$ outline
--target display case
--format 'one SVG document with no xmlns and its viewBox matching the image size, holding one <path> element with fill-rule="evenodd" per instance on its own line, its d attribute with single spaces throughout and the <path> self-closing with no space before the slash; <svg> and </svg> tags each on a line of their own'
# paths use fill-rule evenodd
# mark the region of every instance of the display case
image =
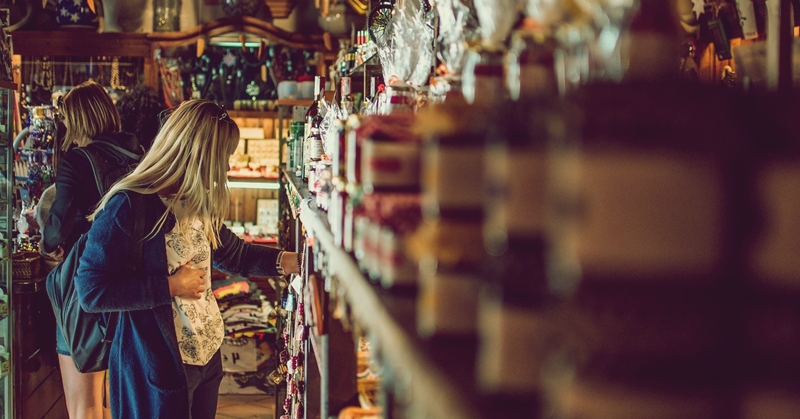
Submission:
<svg viewBox="0 0 800 419">
<path fill-rule="evenodd" d="M 14 330 L 11 314 L 11 298 L 13 294 L 12 263 L 10 256 L 10 241 L 12 230 L 12 181 L 11 146 L 14 134 L 14 105 L 16 85 L 9 82 L 0 82 L 0 149 L 0 199 L 0 390 L 0 412 L 3 418 L 13 418 L 12 413 L 14 409 L 12 362 L 10 351 L 12 347 Z"/>
</svg>

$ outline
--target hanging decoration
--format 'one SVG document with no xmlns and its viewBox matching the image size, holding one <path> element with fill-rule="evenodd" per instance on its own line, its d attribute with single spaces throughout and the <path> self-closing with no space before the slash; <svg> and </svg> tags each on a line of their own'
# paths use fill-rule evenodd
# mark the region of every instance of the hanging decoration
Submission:
<svg viewBox="0 0 800 419">
<path fill-rule="evenodd" d="M 10 11 L 7 9 L 0 9 L 0 80 L 9 81 L 13 79 L 12 64 L 11 36 L 6 31 L 10 24 Z"/>
<path fill-rule="evenodd" d="M 226 16 L 232 17 L 237 16 L 254 16 L 258 11 L 262 2 L 259 0 L 223 0 L 221 5 Z"/>
<path fill-rule="evenodd" d="M 96 14 L 92 9 L 89 0 L 59 0 L 57 6 L 56 20 L 62 28 L 96 28 L 98 23 L 98 18 Z"/>
<path fill-rule="evenodd" d="M 705 0 L 692 0 L 693 6 L 693 12 L 695 16 L 698 20 L 700 16 L 704 13 L 705 9 Z"/>
<path fill-rule="evenodd" d="M 165 103 L 168 108 L 176 107 L 184 100 L 183 91 L 183 83 L 177 59 L 162 57 L 162 52 L 159 48 L 156 53 L 156 61 L 158 62 L 162 89 L 163 90 Z"/>
</svg>

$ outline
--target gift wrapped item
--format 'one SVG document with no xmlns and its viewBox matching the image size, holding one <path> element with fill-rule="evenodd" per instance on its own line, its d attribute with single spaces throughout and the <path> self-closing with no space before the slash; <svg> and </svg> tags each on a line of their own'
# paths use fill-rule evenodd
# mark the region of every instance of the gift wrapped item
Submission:
<svg viewBox="0 0 800 419">
<path fill-rule="evenodd" d="M 437 2 L 436 8 L 439 18 L 438 58 L 444 63 L 443 75 L 460 75 L 466 56 L 468 43 L 478 39 L 480 35 L 478 23 L 471 12 L 470 8 L 458 0 L 442 0 Z"/>
<path fill-rule="evenodd" d="M 430 68 L 433 61 L 433 29 L 426 21 L 421 11 L 409 11 L 402 8 L 396 8 L 392 23 L 392 34 L 391 41 L 378 48 L 378 54 L 383 68 L 384 78 L 390 85 L 399 82 L 404 82 L 417 87 L 425 85 L 430 74 Z"/>
<path fill-rule="evenodd" d="M 359 157 L 348 161 L 352 164 L 358 164 L 358 176 L 366 194 L 378 191 L 415 191 L 419 189 L 420 176 L 419 169 L 420 165 L 421 139 L 413 130 L 415 119 L 414 114 L 400 114 L 365 117 L 356 132 L 359 151 Z"/>
<path fill-rule="evenodd" d="M 517 0 L 475 0 L 473 1 L 480 25 L 480 31 L 483 45 L 487 47 L 496 48 L 504 43 L 514 25 L 517 20 L 519 9 Z"/>
<path fill-rule="evenodd" d="M 360 245 L 364 252 L 364 261 L 371 278 L 379 280 L 384 287 L 389 288 L 401 286 L 416 286 L 417 266 L 407 254 L 407 240 L 410 234 L 417 229 L 421 220 L 420 197 L 417 193 L 377 193 L 364 196 L 362 206 L 365 224 L 359 227 L 365 231 L 359 236 L 363 239 Z"/>
</svg>

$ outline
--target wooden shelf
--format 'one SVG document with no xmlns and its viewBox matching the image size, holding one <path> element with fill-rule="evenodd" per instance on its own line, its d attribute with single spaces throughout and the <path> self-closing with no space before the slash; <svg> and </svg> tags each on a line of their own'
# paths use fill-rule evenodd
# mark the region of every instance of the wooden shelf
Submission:
<svg viewBox="0 0 800 419">
<path fill-rule="evenodd" d="M 294 175 L 288 173 L 283 169 L 281 170 L 286 180 L 287 193 L 289 191 L 289 203 L 292 214 L 295 219 L 297 218 L 299 209 L 299 202 L 294 202 L 291 196 L 296 196 L 302 199 L 310 196 L 310 193 L 304 183 Z"/>
<path fill-rule="evenodd" d="M 293 48 L 325 51 L 325 45 L 322 35 L 310 35 L 285 31 L 269 22 L 250 16 L 226 17 L 194 27 L 185 31 L 140 33 L 114 32 L 98 33 L 94 30 L 24 31 L 16 31 L 12 33 L 15 55 L 58 56 L 116 56 L 152 58 L 154 49 L 161 47 L 175 47 L 195 44 L 200 37 L 212 37 L 227 33 L 249 33 L 279 44 L 283 44 Z"/>
<path fill-rule="evenodd" d="M 18 86 L 17 84 L 10 81 L 0 81 L 0 88 L 5 89 L 14 90 L 18 90 Z"/>
<path fill-rule="evenodd" d="M 392 372 L 394 382 L 403 382 L 416 411 L 424 412 L 425 417 L 436 419 L 472 419 L 478 417 L 477 397 L 474 393 L 474 376 L 469 376 L 474 369 L 471 356 L 462 356 L 465 351 L 474 353 L 474 347 L 465 349 L 465 345 L 450 345 L 445 347 L 422 343 L 416 336 L 414 320 L 415 306 L 415 297 L 388 294 L 371 284 L 359 270 L 352 256 L 334 244 L 324 213 L 318 211 L 313 200 L 306 192 L 299 207 L 299 217 L 310 237 L 314 237 L 317 244 L 328 256 L 328 267 L 343 289 L 355 321 L 375 337 L 385 364 Z M 302 193 L 294 184 L 294 176 L 288 175 L 292 187 Z"/>
<path fill-rule="evenodd" d="M 276 191 L 280 190 L 279 180 L 276 178 L 266 178 L 262 177 L 256 178 L 238 178 L 228 176 L 228 185 L 230 189 L 253 189 L 272 190 Z"/>
<path fill-rule="evenodd" d="M 313 100 L 309 99 L 306 100 L 302 99 L 285 99 L 281 100 L 277 100 L 276 103 L 279 106 L 310 106 L 313 104 Z"/>
<path fill-rule="evenodd" d="M 363 73 L 368 69 L 373 70 L 380 70 L 381 66 L 375 63 L 376 60 L 377 62 L 378 54 L 376 53 L 366 58 L 361 64 L 360 64 L 352 69 L 348 72 L 348 76 L 351 76 L 355 74 L 359 74 Z"/>
<path fill-rule="evenodd" d="M 277 111 L 266 111 L 244 110 L 228 110 L 227 112 L 231 118 L 247 118 L 270 119 L 276 119 L 280 116 Z"/>
<path fill-rule="evenodd" d="M 57 56 L 112 56 L 141 57 L 152 58 L 152 46 L 146 35 L 142 33 L 98 33 L 86 30 L 62 30 L 60 31 L 18 31 L 12 32 L 14 55 Z"/>
<path fill-rule="evenodd" d="M 241 32 L 253 34 L 278 43 L 284 44 L 293 48 L 325 50 L 325 46 L 322 35 L 308 35 L 295 32 L 288 32 L 268 22 L 249 16 L 227 17 L 200 25 L 188 30 L 179 32 L 153 32 L 146 35 L 149 41 L 162 47 L 172 47 L 196 44 L 198 37 L 204 36 L 208 38 L 226 33 Z"/>
</svg>

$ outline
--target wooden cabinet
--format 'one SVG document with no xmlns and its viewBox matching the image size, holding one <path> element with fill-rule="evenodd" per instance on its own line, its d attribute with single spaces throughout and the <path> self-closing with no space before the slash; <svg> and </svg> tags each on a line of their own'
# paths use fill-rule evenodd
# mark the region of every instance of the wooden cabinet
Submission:
<svg viewBox="0 0 800 419">
<path fill-rule="evenodd" d="M 55 351 L 55 320 L 49 298 L 46 291 L 46 276 L 32 279 L 15 279 L 13 300 L 14 304 L 14 329 L 13 362 L 15 366 L 14 381 L 15 418 L 34 419 L 68 419 L 57 355 Z"/>
</svg>

